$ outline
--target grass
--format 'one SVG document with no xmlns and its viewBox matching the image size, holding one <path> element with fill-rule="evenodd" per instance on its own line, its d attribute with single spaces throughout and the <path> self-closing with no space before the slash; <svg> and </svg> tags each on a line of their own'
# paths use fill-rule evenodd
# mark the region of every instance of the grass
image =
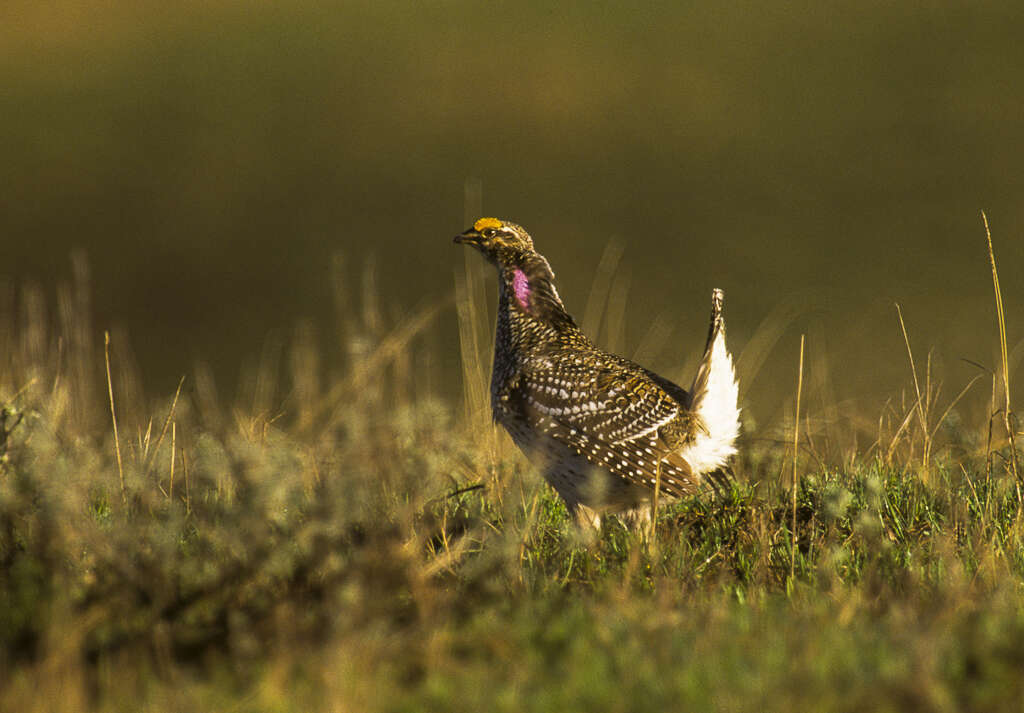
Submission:
<svg viewBox="0 0 1024 713">
<path fill-rule="evenodd" d="M 387 330 L 367 288 L 362 312 L 348 315 L 348 349 L 333 372 L 301 333 L 284 359 L 293 373 L 271 360 L 259 370 L 246 402 L 225 407 L 201 369 L 164 400 L 149 404 L 140 396 L 116 334 L 98 350 L 84 308 L 68 303 L 61 323 L 48 330 L 35 320 L 9 320 L 0 337 L 8 361 L 0 385 L 0 705 L 4 711 L 264 711 L 923 710 L 948 711 L 1015 708 L 1024 694 L 1024 530 L 1010 441 L 990 435 L 990 419 L 969 426 L 952 407 L 932 424 L 920 391 L 880 420 L 872 446 L 838 455 L 805 398 L 791 422 L 748 435 L 729 491 L 674 503 L 659 512 L 651 538 L 608 517 L 593 538 L 570 523 L 563 506 L 471 401 L 445 400 L 409 382 L 418 336 L 445 306 L 429 305 Z M 461 279 L 456 298 L 465 355 L 468 392 L 482 399 L 484 312 L 473 306 L 481 275 Z M 600 323 L 606 299 L 597 293 L 588 312 Z"/>
</svg>

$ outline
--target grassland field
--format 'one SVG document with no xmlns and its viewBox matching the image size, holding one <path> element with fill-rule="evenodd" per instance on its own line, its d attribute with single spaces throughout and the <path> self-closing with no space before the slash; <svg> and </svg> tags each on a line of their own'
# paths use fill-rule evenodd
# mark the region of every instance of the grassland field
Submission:
<svg viewBox="0 0 1024 713">
<path fill-rule="evenodd" d="M 178 392 L 153 402 L 142 395 L 123 335 L 106 342 L 68 291 L 50 319 L 31 295 L 0 331 L 0 582 L 0 710 L 7 711 L 764 711 L 938 711 L 1019 710 L 1024 704 L 1024 529 L 1017 459 L 1005 431 L 995 379 L 990 414 L 969 420 L 922 375 L 913 400 L 897 401 L 856 447 L 821 425 L 823 415 L 807 404 L 800 420 L 749 428 L 729 487 L 664 507 L 651 534 L 628 528 L 611 516 L 595 534 L 571 524 L 560 501 L 491 422 L 485 408 L 487 318 L 471 309 L 476 284 L 460 282 L 456 310 L 438 305 L 388 326 L 366 305 L 343 318 L 347 353 L 326 355 L 299 332 L 278 359 L 268 359 L 252 376 L 250 389 L 229 405 L 201 368 L 187 374 Z M 437 394 L 413 376 L 425 349 L 417 340 L 432 320 L 457 311 L 463 326 L 466 389 L 462 400 Z"/>
</svg>

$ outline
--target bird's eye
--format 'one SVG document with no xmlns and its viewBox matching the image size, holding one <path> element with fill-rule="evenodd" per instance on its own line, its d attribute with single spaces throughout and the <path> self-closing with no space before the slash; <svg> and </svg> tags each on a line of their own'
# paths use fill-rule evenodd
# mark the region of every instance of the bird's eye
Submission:
<svg viewBox="0 0 1024 713">
<path fill-rule="evenodd" d="M 481 231 L 484 238 L 490 239 L 494 238 L 496 234 L 496 230 L 492 228 L 488 228 Z"/>
</svg>

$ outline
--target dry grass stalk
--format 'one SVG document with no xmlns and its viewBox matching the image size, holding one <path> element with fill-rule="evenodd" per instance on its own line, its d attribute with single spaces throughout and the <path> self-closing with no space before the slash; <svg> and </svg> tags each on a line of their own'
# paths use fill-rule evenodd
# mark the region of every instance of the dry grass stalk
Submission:
<svg viewBox="0 0 1024 713">
<path fill-rule="evenodd" d="M 903 338 L 906 346 L 912 374 L 916 397 L 916 403 L 911 412 L 917 411 L 924 438 L 922 464 L 923 469 L 927 471 L 930 454 L 930 444 L 928 436 L 927 400 L 922 396 L 914 359 L 900 305 L 897 302 L 896 307 Z M 928 365 L 928 375 L 930 380 L 930 355 Z M 926 383 L 926 393 L 930 388 L 930 383 Z"/>
<path fill-rule="evenodd" d="M 156 457 L 163 440 L 165 436 L 169 425 L 172 421 L 185 378 L 183 375 L 179 381 L 172 402 L 171 406 L 166 417 L 150 457 L 148 445 L 149 441 L 147 431 L 146 447 L 144 454 L 146 461 L 146 465 L 144 471 L 148 473 L 151 466 Z M 173 452 L 172 454 L 172 467 L 173 465 Z"/>
<path fill-rule="evenodd" d="M 106 374 L 110 407 L 115 445 L 115 450 L 119 476 L 122 502 L 126 503 L 127 499 L 122 460 L 112 385 L 110 358 L 110 338 L 109 331 L 104 331 L 104 349 L 106 369 Z"/>
<path fill-rule="evenodd" d="M 923 475 L 928 476 L 936 435 L 954 408 L 968 392 L 981 375 L 977 375 L 971 379 L 948 405 L 934 424 L 930 424 L 932 409 L 938 403 L 941 385 L 932 383 L 931 353 L 926 361 L 925 384 L 923 392 L 920 387 L 913 354 L 900 305 L 897 302 L 896 307 L 902 334 L 907 351 L 915 390 L 916 399 L 913 405 L 908 409 L 904 418 L 891 440 L 885 456 L 885 463 L 891 463 L 895 450 L 916 414 L 921 427 L 922 439 L 922 455 L 921 464 Z"/>
<path fill-rule="evenodd" d="M 795 411 L 793 439 L 792 501 L 790 576 L 791 580 L 795 577 L 795 557 L 797 542 L 796 528 L 797 512 L 798 464 L 799 431 L 800 411 L 802 392 L 805 336 L 802 334 L 800 344 L 797 392 Z"/>
<path fill-rule="evenodd" d="M 1003 378 L 1004 392 L 1003 419 L 1011 449 L 1010 460 L 1012 470 L 1017 486 L 1018 503 L 1021 503 L 1021 490 L 1015 442 L 1015 433 L 1012 424 L 1012 412 L 1010 398 L 1010 394 L 1007 341 L 1006 335 L 1005 314 L 991 236 L 986 214 L 982 210 L 982 216 L 985 229 L 994 289 L 1000 344 L 1000 354 Z"/>
</svg>

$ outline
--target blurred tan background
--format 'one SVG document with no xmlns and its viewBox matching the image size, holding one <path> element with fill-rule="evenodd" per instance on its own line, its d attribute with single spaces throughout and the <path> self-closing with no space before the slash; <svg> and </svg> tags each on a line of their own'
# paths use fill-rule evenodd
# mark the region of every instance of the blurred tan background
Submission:
<svg viewBox="0 0 1024 713">
<path fill-rule="evenodd" d="M 725 288 L 732 346 L 739 353 L 761 331 L 764 360 L 748 393 L 751 412 L 765 421 L 795 388 L 798 335 L 808 333 L 808 358 L 829 398 L 870 414 L 911 380 L 893 302 L 900 302 L 918 359 L 931 347 L 950 396 L 978 371 L 963 358 L 993 366 L 997 334 L 980 209 L 988 211 L 1001 269 L 1011 349 L 1024 334 L 1024 41 L 1024 6 L 1017 2 L 588 3 L 574 10 L 548 3 L 402 2 L 36 2 L 8 0 L 0 8 L 0 259 L 0 280 L 12 291 L 36 283 L 49 295 L 70 278 L 73 250 L 87 255 L 97 328 L 117 327 L 129 334 L 147 390 L 165 394 L 198 359 L 208 362 L 228 395 L 268 340 L 288 341 L 300 323 L 310 324 L 330 354 L 336 322 L 330 264 L 340 254 L 346 278 L 359 283 L 372 256 L 385 320 L 449 295 L 465 257 L 450 238 L 465 227 L 465 186 L 480 185 L 482 212 L 523 223 L 553 265 L 568 309 L 581 317 L 608 241 L 623 246 L 616 300 L 624 300 L 624 330 L 597 338 L 631 355 L 643 343 L 645 364 L 672 375 L 701 348 L 711 287 Z M 449 307 L 420 346 L 451 358 L 422 360 L 439 394 L 457 394 L 460 375 L 455 311 Z"/>
</svg>

